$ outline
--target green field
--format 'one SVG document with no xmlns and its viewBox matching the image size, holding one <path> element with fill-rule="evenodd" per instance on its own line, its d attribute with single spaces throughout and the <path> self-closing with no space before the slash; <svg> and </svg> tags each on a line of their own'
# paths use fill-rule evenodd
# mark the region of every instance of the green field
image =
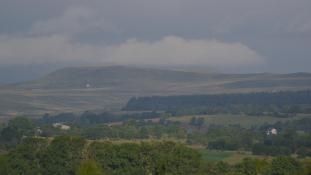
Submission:
<svg viewBox="0 0 311 175">
<path fill-rule="evenodd" d="M 226 151 L 209 150 L 207 149 L 199 149 L 200 154 L 201 154 L 203 159 L 209 161 L 222 161 L 232 156 L 233 154 L 232 152 Z"/>
<path fill-rule="evenodd" d="M 198 150 L 201 155 L 203 160 L 209 161 L 212 162 L 223 161 L 230 164 L 235 164 L 242 161 L 243 159 L 247 158 L 266 159 L 268 160 L 272 158 L 268 156 L 259 156 L 253 155 L 249 152 L 239 151 L 228 151 L 210 150 L 206 149 L 202 148 L 203 149 L 198 149 Z"/>
<path fill-rule="evenodd" d="M 238 124 L 243 127 L 250 128 L 251 126 L 260 125 L 267 123 L 272 124 L 278 122 L 278 121 L 283 122 L 305 118 L 311 118 L 311 116 L 309 115 L 298 115 L 294 117 L 282 118 L 270 116 L 260 116 L 232 115 L 224 114 L 222 115 L 199 115 L 183 116 L 173 117 L 169 119 L 173 121 L 188 122 L 190 121 L 192 117 L 203 117 L 205 121 L 205 125 L 215 124 L 216 125 L 234 125 Z"/>
</svg>

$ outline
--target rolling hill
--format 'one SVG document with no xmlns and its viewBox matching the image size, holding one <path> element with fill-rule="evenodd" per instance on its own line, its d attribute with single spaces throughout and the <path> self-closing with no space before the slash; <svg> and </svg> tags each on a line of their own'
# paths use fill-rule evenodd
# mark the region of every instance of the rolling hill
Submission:
<svg viewBox="0 0 311 175">
<path fill-rule="evenodd" d="M 109 66 L 107 67 L 70 67 L 57 70 L 39 79 L 31 81 L 6 85 L 0 87 L 0 116 L 21 115 L 27 114 L 33 116 L 48 112 L 52 113 L 65 112 L 78 112 L 86 110 L 120 110 L 132 96 L 168 95 L 193 94 L 206 94 L 268 91 L 269 92 L 284 90 L 302 90 L 311 89 L 311 74 L 307 73 L 281 74 L 271 74 L 267 73 L 255 74 L 231 74 L 209 73 L 202 73 L 143 68 L 119 66 Z"/>
</svg>

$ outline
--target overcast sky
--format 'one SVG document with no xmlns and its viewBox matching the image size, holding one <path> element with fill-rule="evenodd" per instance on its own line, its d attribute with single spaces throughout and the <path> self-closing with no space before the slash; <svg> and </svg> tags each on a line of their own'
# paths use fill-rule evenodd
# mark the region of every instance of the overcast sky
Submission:
<svg viewBox="0 0 311 175">
<path fill-rule="evenodd" d="M 172 66 L 205 66 L 217 70 L 229 72 L 300 72 L 304 71 L 311 72 L 311 0 L 305 0 L 82 0 L 0 0 L 0 66 L 15 65 L 57 65 L 76 65 L 82 63 L 86 65 L 104 65 L 109 63 L 131 65 Z"/>
</svg>

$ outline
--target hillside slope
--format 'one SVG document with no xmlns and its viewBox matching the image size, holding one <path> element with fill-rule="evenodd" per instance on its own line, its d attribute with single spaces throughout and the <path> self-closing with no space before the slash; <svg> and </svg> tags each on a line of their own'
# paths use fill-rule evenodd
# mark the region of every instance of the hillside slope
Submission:
<svg viewBox="0 0 311 175">
<path fill-rule="evenodd" d="M 121 108 L 126 104 L 127 100 L 134 96 L 167 95 L 194 94 L 207 94 L 224 93 L 247 92 L 291 90 L 300 90 L 311 89 L 311 74 L 307 73 L 283 74 L 270 74 L 266 73 L 260 74 L 230 74 L 200 73 L 177 71 L 155 69 L 118 66 L 110 66 L 108 67 L 74 67 L 61 69 L 53 72 L 39 79 L 32 81 L 8 85 L 0 87 L 0 115 L 30 114 L 31 115 L 41 114 L 47 112 L 62 112 L 67 111 L 77 112 L 85 110 L 117 110 Z"/>
</svg>

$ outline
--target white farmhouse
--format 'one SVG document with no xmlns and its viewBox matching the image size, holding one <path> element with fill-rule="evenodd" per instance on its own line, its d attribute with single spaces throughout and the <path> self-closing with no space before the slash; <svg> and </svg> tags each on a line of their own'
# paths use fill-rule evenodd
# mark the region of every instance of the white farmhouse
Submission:
<svg viewBox="0 0 311 175">
<path fill-rule="evenodd" d="M 62 130 L 67 130 L 71 129 L 71 127 L 67 125 L 65 125 L 61 123 L 55 123 L 54 122 L 53 127 L 58 128 Z"/>
<path fill-rule="evenodd" d="M 277 135 L 278 133 L 277 129 L 273 128 L 269 128 L 266 132 L 267 135 Z"/>
</svg>

